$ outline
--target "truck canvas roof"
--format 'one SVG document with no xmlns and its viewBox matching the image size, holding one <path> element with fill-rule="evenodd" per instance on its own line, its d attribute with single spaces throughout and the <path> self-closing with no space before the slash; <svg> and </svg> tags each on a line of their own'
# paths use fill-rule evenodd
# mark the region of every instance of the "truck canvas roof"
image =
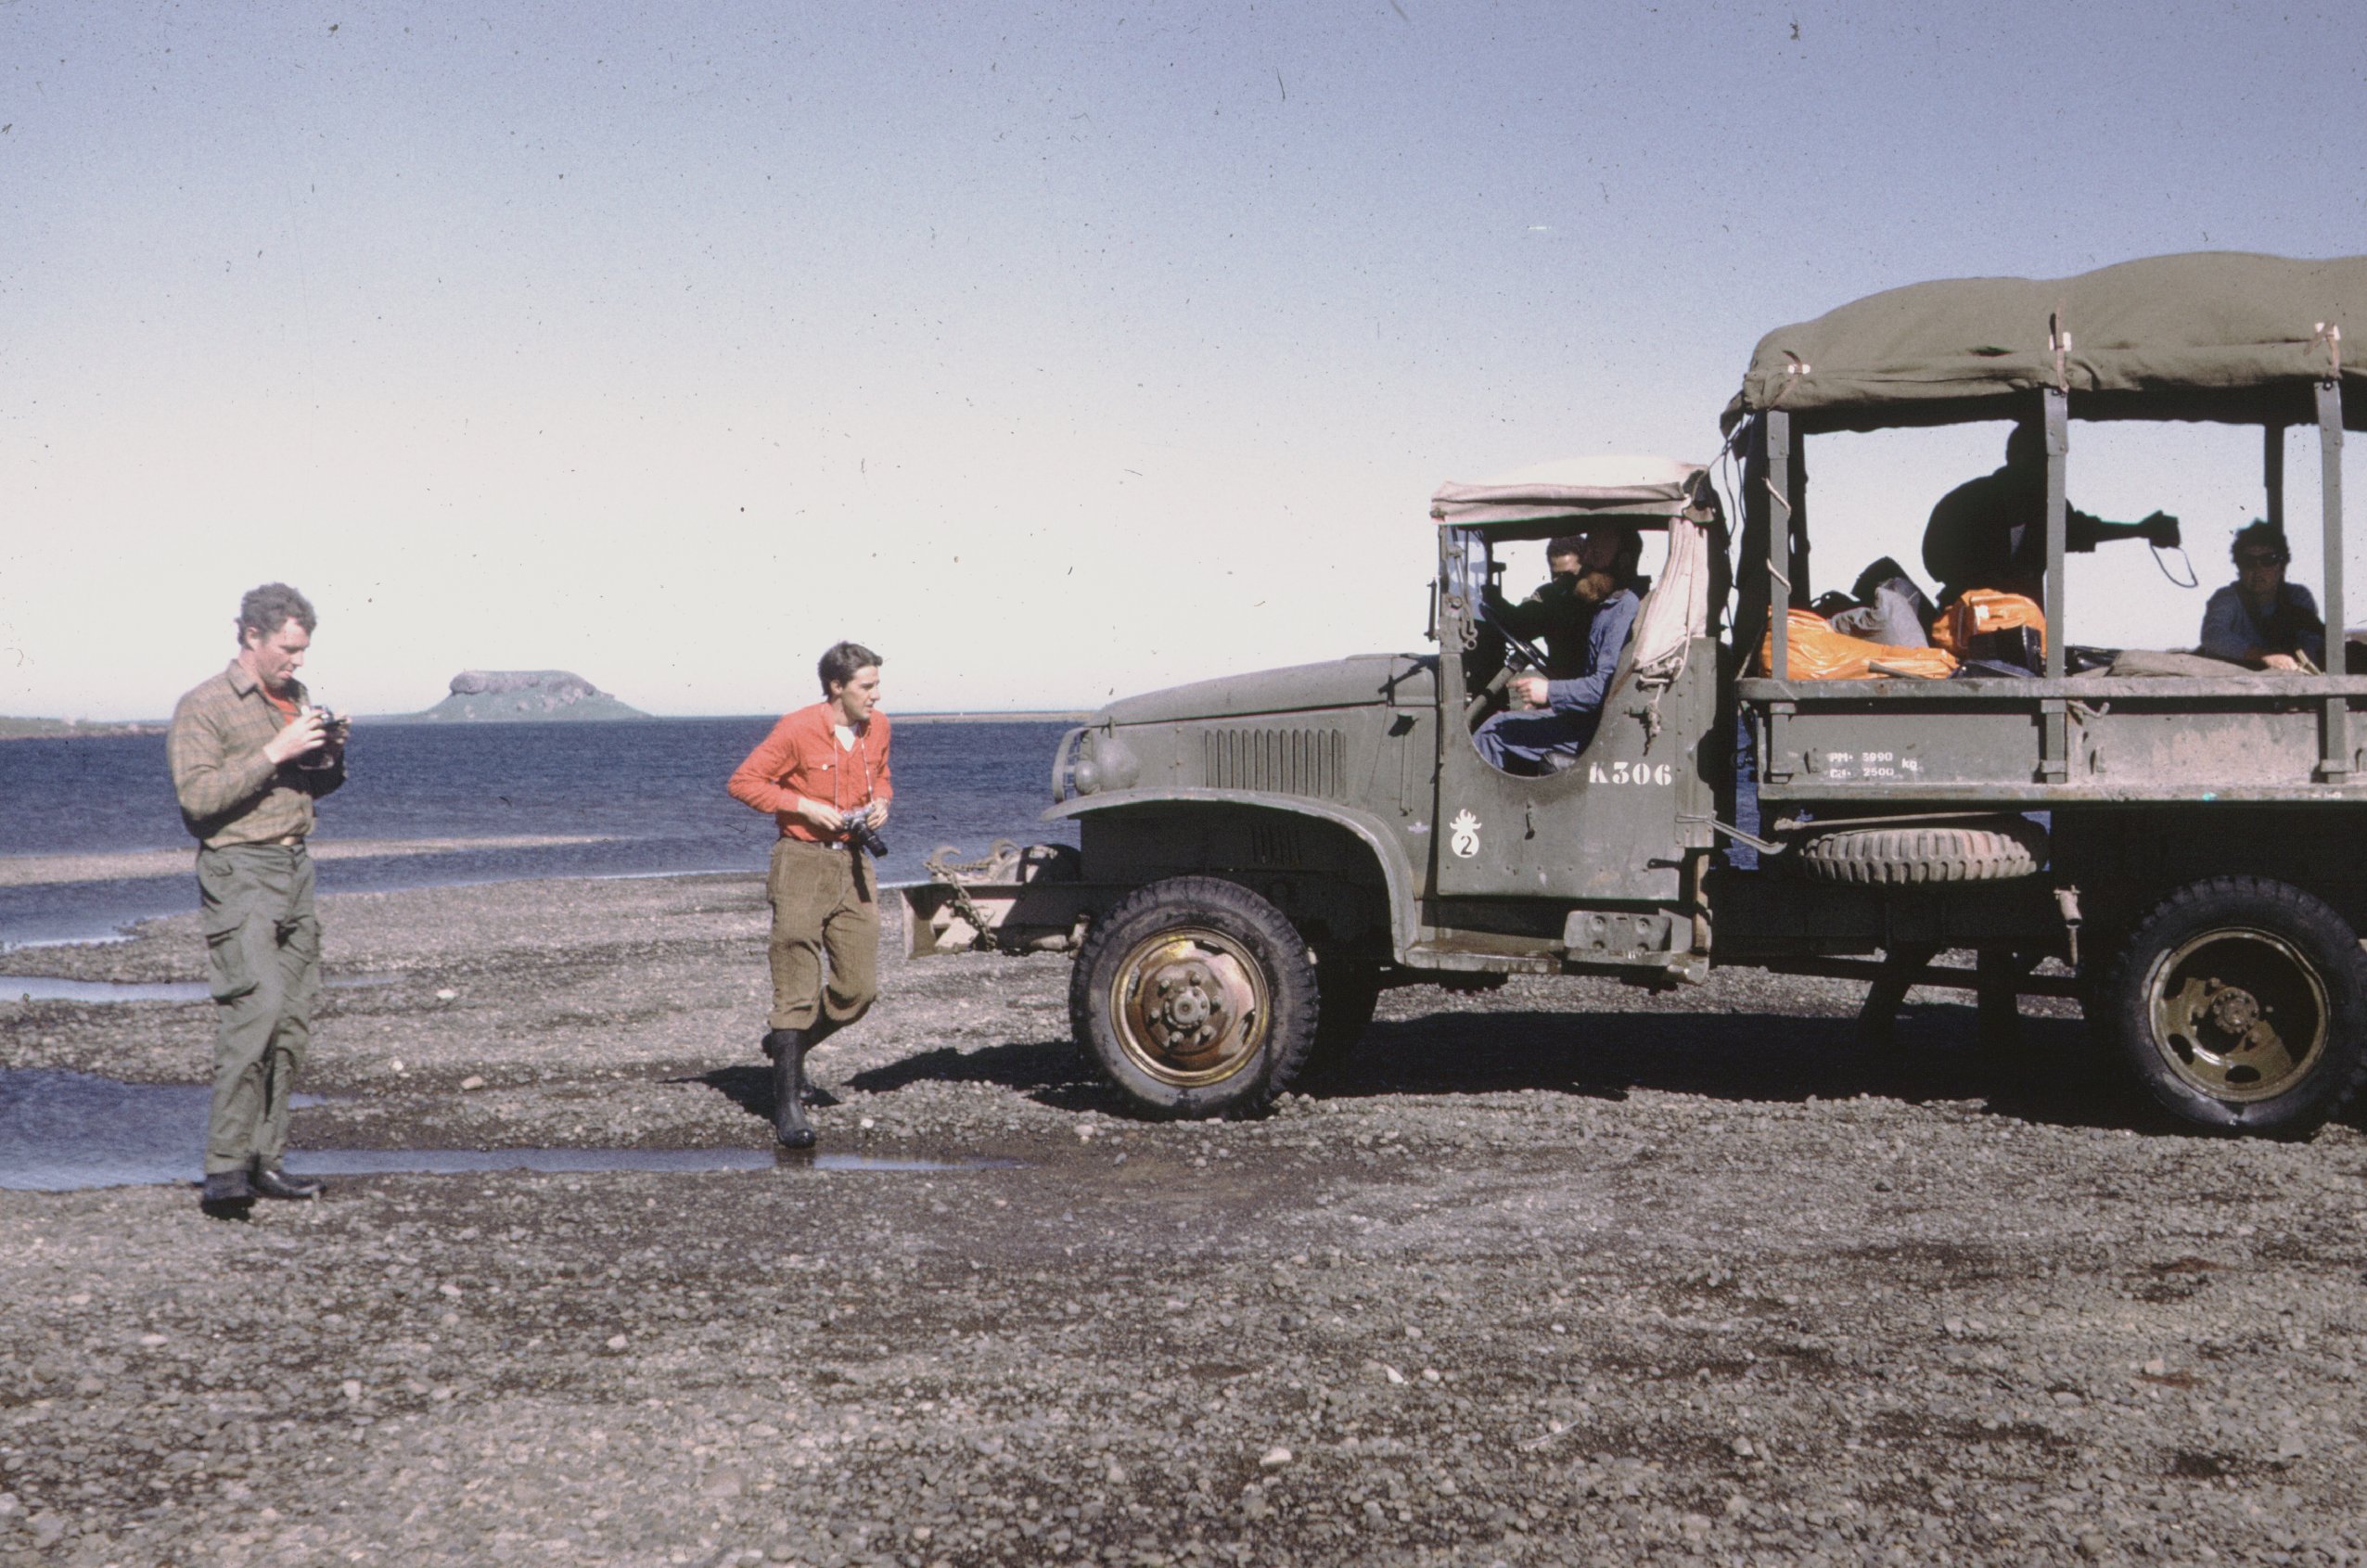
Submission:
<svg viewBox="0 0 2367 1568">
<path fill-rule="evenodd" d="M 1433 497 L 1433 516 L 1443 523 L 1459 527 L 1541 523 L 1615 515 L 1636 518 L 1663 517 L 1683 511 L 1704 465 L 1654 456 L 1615 455 L 1567 459 L 1533 465 L 1477 483 L 1449 481 Z"/>
<path fill-rule="evenodd" d="M 2081 419 L 2174 419 L 2279 424 L 2313 424 L 2312 384 L 2333 376 L 2346 382 L 2345 424 L 2367 429 L 2367 354 L 2344 361 L 2343 341 L 2367 330 L 2367 256 L 2312 261 L 2236 252 L 2196 252 L 2137 260 L 2060 279 L 1971 278 L 1922 283 L 1881 292 L 1764 336 L 1721 422 L 1727 430 L 1749 414 L 1782 408 L 1803 434 L 2018 417 L 2034 407 L 2027 393 L 2060 388 Z"/>
</svg>

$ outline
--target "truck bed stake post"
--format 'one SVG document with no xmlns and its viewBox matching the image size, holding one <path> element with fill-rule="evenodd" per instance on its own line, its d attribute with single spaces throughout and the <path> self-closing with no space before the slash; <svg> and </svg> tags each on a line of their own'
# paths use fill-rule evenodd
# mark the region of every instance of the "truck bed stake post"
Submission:
<svg viewBox="0 0 2367 1568">
<path fill-rule="evenodd" d="M 2264 424 L 2264 486 L 2267 520 L 2281 531 L 2285 528 L 2285 427 L 2282 423 L 2272 420 Z"/>
<path fill-rule="evenodd" d="M 2326 669 L 2336 677 L 2348 672 L 2348 631 L 2345 602 L 2341 463 L 2344 431 L 2339 380 L 2330 377 L 2317 382 L 2316 400 L 2321 443 L 2323 508 L 2323 613 L 2326 628 Z M 2324 783 L 2347 783 L 2352 763 L 2348 698 L 2343 695 L 2330 695 L 2324 699 L 2320 774 Z"/>
<path fill-rule="evenodd" d="M 2047 468 L 2046 564 L 2044 617 L 2046 623 L 2046 678 L 2059 682 L 2066 676 L 2066 642 L 2064 614 L 2066 518 L 2067 394 L 2059 387 L 2042 389 Z M 2065 700 L 2057 696 L 2041 699 L 2041 783 L 2066 783 L 2069 774 L 2068 719 Z"/>
<path fill-rule="evenodd" d="M 1763 433 L 1771 494 L 1777 507 L 1769 515 L 1767 568 L 1768 579 L 1767 598 L 1771 640 L 1770 677 L 1779 682 L 1788 679 L 1788 635 L 1787 614 L 1793 593 L 1790 579 L 1790 539 L 1793 528 L 1791 420 L 1787 412 L 1772 409 L 1765 414 Z"/>
</svg>

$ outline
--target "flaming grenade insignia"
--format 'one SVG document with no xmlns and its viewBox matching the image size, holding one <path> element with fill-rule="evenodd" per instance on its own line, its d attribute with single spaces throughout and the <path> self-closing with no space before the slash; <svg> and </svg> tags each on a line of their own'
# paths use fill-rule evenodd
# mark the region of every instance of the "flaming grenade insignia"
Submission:
<svg viewBox="0 0 2367 1568">
<path fill-rule="evenodd" d="M 1463 809 L 1450 822 L 1451 848 L 1457 857 L 1466 859 L 1475 857 L 1478 851 L 1481 822 L 1467 809 Z"/>
</svg>

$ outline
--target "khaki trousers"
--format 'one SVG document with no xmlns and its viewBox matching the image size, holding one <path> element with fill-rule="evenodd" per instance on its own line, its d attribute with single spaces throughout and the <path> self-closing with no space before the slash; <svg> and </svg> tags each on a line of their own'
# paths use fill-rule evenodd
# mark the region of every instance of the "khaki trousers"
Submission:
<svg viewBox="0 0 2367 1568">
<path fill-rule="evenodd" d="M 864 853 L 847 845 L 820 845 L 783 836 L 773 848 L 767 885 L 773 917 L 769 951 L 773 990 L 770 1028 L 808 1030 L 821 1022 L 832 1029 L 859 1020 L 876 999 L 879 925 L 876 876 Z"/>
<path fill-rule="evenodd" d="M 276 1166 L 284 1150 L 293 1082 L 309 1047 L 309 1020 L 319 991 L 320 929 L 314 910 L 313 865 L 301 845 L 242 845 L 198 850 L 197 870 L 211 990 L 216 1008 L 213 1088 L 204 1166 L 208 1175 L 255 1166 Z"/>
</svg>

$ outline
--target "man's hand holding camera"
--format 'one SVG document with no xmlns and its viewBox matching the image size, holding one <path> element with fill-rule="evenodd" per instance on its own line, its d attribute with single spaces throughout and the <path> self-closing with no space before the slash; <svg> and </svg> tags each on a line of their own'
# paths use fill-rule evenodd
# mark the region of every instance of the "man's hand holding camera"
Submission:
<svg viewBox="0 0 2367 1568">
<path fill-rule="evenodd" d="M 796 815 L 815 830 L 835 838 L 843 837 L 877 855 L 886 852 L 876 835 L 889 817 L 889 801 L 876 800 L 865 808 L 843 811 L 829 803 L 800 796 L 793 809 Z"/>
<path fill-rule="evenodd" d="M 293 761 L 303 767 L 318 769 L 333 766 L 342 754 L 350 730 L 350 721 L 329 710 L 307 705 L 300 708 L 295 718 L 280 729 L 263 747 L 264 755 L 276 767 Z"/>
<path fill-rule="evenodd" d="M 833 835 L 844 835 L 850 831 L 849 820 L 851 816 L 868 817 L 867 825 L 876 830 L 885 824 L 889 814 L 889 802 L 876 800 L 862 811 L 843 812 L 831 804 L 800 796 L 794 809 L 797 815 L 818 832 Z"/>
</svg>

